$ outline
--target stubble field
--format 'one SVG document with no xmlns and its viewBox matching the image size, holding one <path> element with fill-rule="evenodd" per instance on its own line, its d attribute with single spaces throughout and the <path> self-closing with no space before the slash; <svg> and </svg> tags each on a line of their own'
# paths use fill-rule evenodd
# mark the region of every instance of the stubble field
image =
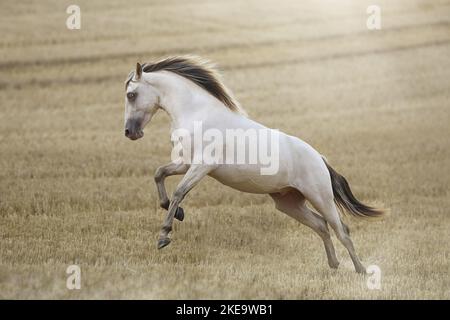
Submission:
<svg viewBox="0 0 450 320">
<path fill-rule="evenodd" d="M 369 31 L 366 27 L 368 1 L 230 1 L 141 1 L 76 1 L 81 9 L 81 30 L 68 30 L 65 25 L 68 1 L 1 1 L 0 83 L 0 298 L 96 298 L 193 299 L 197 298 L 368 299 L 448 299 L 450 295 L 450 165 L 450 1 L 378 1 L 382 11 L 382 31 Z M 165 55 L 197 54 L 218 63 L 226 83 L 253 119 L 304 139 L 325 155 L 333 166 L 348 178 L 356 195 L 363 201 L 390 209 L 382 221 L 371 222 L 347 218 L 358 254 L 366 266 L 374 264 L 381 268 L 381 290 L 369 290 L 364 276 L 356 275 L 345 248 L 333 237 L 341 264 L 338 270 L 329 270 L 321 240 L 312 231 L 277 211 L 268 196 L 242 194 L 207 178 L 184 200 L 185 222 L 175 222 L 172 244 L 161 251 L 156 250 L 157 235 L 166 212 L 159 208 L 153 174 L 156 168 L 170 160 L 169 118 L 161 112 L 146 129 L 144 139 L 133 142 L 123 136 L 124 79 L 137 61 L 145 62 Z M 66 289 L 66 268 L 73 263 L 81 267 L 81 290 Z M 171 192 L 180 178 L 168 178 L 167 187 Z"/>
</svg>

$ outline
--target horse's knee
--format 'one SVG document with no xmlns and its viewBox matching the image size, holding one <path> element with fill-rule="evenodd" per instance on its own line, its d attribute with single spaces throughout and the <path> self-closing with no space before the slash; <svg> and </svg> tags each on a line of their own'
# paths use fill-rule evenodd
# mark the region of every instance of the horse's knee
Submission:
<svg viewBox="0 0 450 320">
<path fill-rule="evenodd" d="M 159 167 L 155 172 L 154 179 L 156 183 L 158 183 L 162 181 L 164 179 L 165 175 L 165 169 L 163 167 Z"/>
</svg>

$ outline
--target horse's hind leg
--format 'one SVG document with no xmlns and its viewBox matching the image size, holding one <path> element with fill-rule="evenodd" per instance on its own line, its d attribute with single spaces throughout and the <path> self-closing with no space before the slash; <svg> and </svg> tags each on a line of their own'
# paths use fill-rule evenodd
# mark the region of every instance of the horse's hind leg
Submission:
<svg viewBox="0 0 450 320">
<path fill-rule="evenodd" d="M 305 195 L 306 197 L 317 210 L 321 213 L 323 217 L 328 223 L 335 232 L 338 238 L 348 251 L 354 265 L 356 272 L 361 273 L 366 273 L 366 270 L 362 264 L 360 260 L 356 254 L 353 243 L 351 239 L 348 231 L 348 227 L 344 226 L 340 218 L 339 213 L 334 202 L 334 198 L 331 189 L 330 192 L 323 192 L 322 194 L 319 192 L 312 192 L 311 194 Z"/>
<path fill-rule="evenodd" d="M 334 248 L 326 222 L 324 219 L 315 213 L 306 206 L 305 199 L 298 191 L 294 190 L 284 195 L 278 193 L 270 195 L 274 200 L 277 209 L 293 218 L 312 229 L 320 236 L 323 241 L 327 255 L 328 263 L 331 268 L 336 268 L 339 266 L 339 262 L 336 256 Z"/>
</svg>

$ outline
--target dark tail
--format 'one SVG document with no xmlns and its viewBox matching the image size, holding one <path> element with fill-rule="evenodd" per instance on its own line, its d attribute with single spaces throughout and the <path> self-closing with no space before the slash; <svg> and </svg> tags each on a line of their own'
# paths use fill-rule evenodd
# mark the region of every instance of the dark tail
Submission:
<svg viewBox="0 0 450 320">
<path fill-rule="evenodd" d="M 379 217 L 383 215 L 383 211 L 366 205 L 359 201 L 353 194 L 347 181 L 343 176 L 338 173 L 323 159 L 329 171 L 331 178 L 332 187 L 334 196 L 334 200 L 336 204 L 342 211 L 346 211 L 351 214 L 358 217 Z"/>
</svg>

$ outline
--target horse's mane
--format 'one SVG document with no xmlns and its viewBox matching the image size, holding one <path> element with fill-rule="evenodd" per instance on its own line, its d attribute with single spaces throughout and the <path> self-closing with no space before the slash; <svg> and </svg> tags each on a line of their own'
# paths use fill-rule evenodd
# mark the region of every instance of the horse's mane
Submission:
<svg viewBox="0 0 450 320">
<path fill-rule="evenodd" d="M 172 56 L 153 63 L 145 63 L 142 68 L 143 72 L 169 71 L 186 78 L 186 79 L 190 80 L 211 94 L 219 100 L 232 111 L 245 114 L 245 112 L 222 82 L 220 76 L 212 64 L 208 61 L 195 56 Z M 129 75 L 126 81 L 126 87 L 134 76 L 134 70 Z"/>
</svg>

